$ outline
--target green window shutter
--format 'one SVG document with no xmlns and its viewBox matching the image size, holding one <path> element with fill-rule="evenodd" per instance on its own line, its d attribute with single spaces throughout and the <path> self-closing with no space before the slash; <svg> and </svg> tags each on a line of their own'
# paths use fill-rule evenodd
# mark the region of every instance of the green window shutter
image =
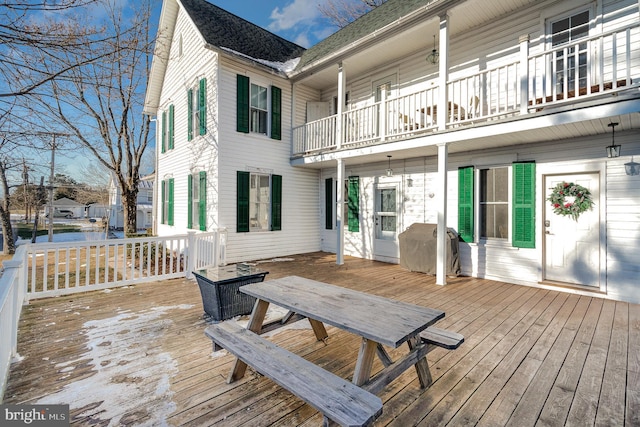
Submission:
<svg viewBox="0 0 640 427">
<path fill-rule="evenodd" d="M 167 181 L 169 182 L 168 193 L 169 191 L 168 200 L 168 225 L 174 226 L 174 180 L 175 179 L 171 178 Z"/>
<path fill-rule="evenodd" d="M 206 231 L 206 172 L 202 170 L 199 174 L 199 223 L 201 231 Z"/>
<path fill-rule="evenodd" d="M 173 149 L 174 147 L 174 106 L 173 104 L 169 106 L 169 134 L 168 149 Z"/>
<path fill-rule="evenodd" d="M 463 167 L 458 169 L 458 232 L 461 239 L 465 242 L 473 242 L 474 234 L 474 169 L 471 165 L 470 167 Z"/>
<path fill-rule="evenodd" d="M 193 225 L 192 216 L 192 206 L 193 198 L 192 200 L 193 184 L 193 178 L 191 174 L 189 174 L 187 178 L 188 189 L 187 192 L 188 196 L 187 213 L 187 229 L 191 229 Z"/>
<path fill-rule="evenodd" d="M 200 123 L 199 128 L 199 135 L 205 135 L 207 130 L 206 125 L 206 78 L 204 78 L 199 81 L 199 96 L 198 103 Z"/>
<path fill-rule="evenodd" d="M 165 207 L 167 202 L 166 197 L 166 191 L 165 184 L 166 186 L 166 181 L 162 180 L 164 181 L 161 181 L 161 202 L 162 206 L 161 207 L 161 224 L 165 224 L 166 219 L 165 216 Z"/>
<path fill-rule="evenodd" d="M 271 138 L 277 140 L 281 140 L 281 112 L 282 108 L 281 95 L 281 89 L 272 85 L 271 90 Z"/>
<path fill-rule="evenodd" d="M 271 181 L 271 230 L 276 231 L 281 230 L 282 226 L 281 224 L 282 220 L 282 176 L 278 175 L 272 175 Z"/>
<path fill-rule="evenodd" d="M 325 181 L 325 229 L 333 229 L 333 178 L 326 178 Z"/>
<path fill-rule="evenodd" d="M 166 148 L 166 138 L 167 118 L 167 114 L 165 110 L 162 114 L 162 125 L 161 146 L 161 152 L 165 154 Z"/>
<path fill-rule="evenodd" d="M 359 176 L 350 176 L 348 179 L 348 231 L 353 232 L 359 232 Z"/>
<path fill-rule="evenodd" d="M 522 248 L 535 248 L 535 189 L 536 171 L 534 162 L 513 163 L 513 208 L 512 217 L 513 222 L 512 226 L 513 230 L 512 246 Z"/>
<path fill-rule="evenodd" d="M 237 132 L 249 133 L 249 115 L 250 101 L 249 78 L 242 75 L 237 75 Z"/>
<path fill-rule="evenodd" d="M 193 90 L 189 89 L 187 93 L 188 115 L 188 141 L 191 141 L 193 138 Z"/>
<path fill-rule="evenodd" d="M 249 232 L 249 210 L 250 188 L 250 172 L 238 171 L 237 174 L 237 232 Z"/>
</svg>

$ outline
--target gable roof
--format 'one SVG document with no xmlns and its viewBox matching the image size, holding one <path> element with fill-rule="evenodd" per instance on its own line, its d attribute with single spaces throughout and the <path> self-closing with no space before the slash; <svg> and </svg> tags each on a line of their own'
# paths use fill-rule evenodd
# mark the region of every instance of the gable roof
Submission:
<svg viewBox="0 0 640 427">
<path fill-rule="evenodd" d="M 252 58 L 276 62 L 285 62 L 291 59 L 299 57 L 305 49 L 233 14 L 204 0 L 180 0 L 180 2 L 203 37 L 208 44 L 220 48 L 225 48 L 242 54 Z"/>
</svg>

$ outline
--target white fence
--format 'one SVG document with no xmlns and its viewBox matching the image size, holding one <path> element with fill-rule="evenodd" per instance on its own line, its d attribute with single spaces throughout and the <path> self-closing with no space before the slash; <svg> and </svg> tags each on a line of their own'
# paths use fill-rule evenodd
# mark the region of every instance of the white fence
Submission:
<svg viewBox="0 0 640 427">
<path fill-rule="evenodd" d="M 191 232 L 184 235 L 125 239 L 117 239 L 83 242 L 26 244 L 19 246 L 12 260 L 3 262 L 4 272 L 0 279 L 0 404 L 3 398 L 12 358 L 17 354 L 17 338 L 18 324 L 22 305 L 30 299 L 65 295 L 138 283 L 190 276 L 192 271 L 225 264 L 226 228 L 214 232 L 200 233 Z"/>
</svg>

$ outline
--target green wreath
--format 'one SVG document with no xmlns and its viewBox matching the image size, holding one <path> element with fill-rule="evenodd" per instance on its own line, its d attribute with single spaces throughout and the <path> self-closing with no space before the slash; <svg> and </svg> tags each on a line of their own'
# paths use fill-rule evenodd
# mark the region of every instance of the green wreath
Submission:
<svg viewBox="0 0 640 427">
<path fill-rule="evenodd" d="M 551 204 L 555 213 L 564 216 L 568 216 L 577 221 L 578 217 L 584 212 L 592 209 L 594 203 L 590 191 L 586 188 L 571 182 L 562 182 L 551 188 L 552 192 L 547 199 Z M 573 201 L 568 201 L 567 197 L 573 198 Z"/>
</svg>

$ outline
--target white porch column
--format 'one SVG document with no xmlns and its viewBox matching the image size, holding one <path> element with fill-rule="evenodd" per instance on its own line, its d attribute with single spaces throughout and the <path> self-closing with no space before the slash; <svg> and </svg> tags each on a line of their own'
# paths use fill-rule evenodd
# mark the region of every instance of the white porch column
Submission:
<svg viewBox="0 0 640 427">
<path fill-rule="evenodd" d="M 520 114 L 524 115 L 528 113 L 529 83 L 529 65 L 528 67 L 529 46 L 530 36 L 527 34 L 519 37 L 520 49 L 520 101 Z"/>
<path fill-rule="evenodd" d="M 336 251 L 336 264 L 340 265 L 344 264 L 344 220 L 343 216 L 345 199 L 344 201 L 344 182 L 345 168 L 343 159 L 337 159 L 337 176 L 336 197 L 337 201 L 336 212 L 336 234 L 337 238 Z"/>
<path fill-rule="evenodd" d="M 438 130 L 445 130 L 448 120 L 448 95 L 447 91 L 448 71 L 449 23 L 448 25 L 449 18 L 447 14 L 440 15 L 439 42 L 439 79 L 438 100 L 437 111 L 438 109 L 437 120 Z"/>
<path fill-rule="evenodd" d="M 342 117 L 344 109 L 345 100 L 346 92 L 346 74 L 343 63 L 341 61 L 338 66 L 338 87 L 336 119 L 336 126 L 335 133 L 336 143 L 337 149 L 340 149 L 344 140 L 344 133 Z"/>
<path fill-rule="evenodd" d="M 441 285 L 446 285 L 447 247 L 447 185 L 448 149 L 447 144 L 438 144 L 438 194 L 437 235 L 437 251 L 436 274 L 436 284 Z"/>
</svg>

